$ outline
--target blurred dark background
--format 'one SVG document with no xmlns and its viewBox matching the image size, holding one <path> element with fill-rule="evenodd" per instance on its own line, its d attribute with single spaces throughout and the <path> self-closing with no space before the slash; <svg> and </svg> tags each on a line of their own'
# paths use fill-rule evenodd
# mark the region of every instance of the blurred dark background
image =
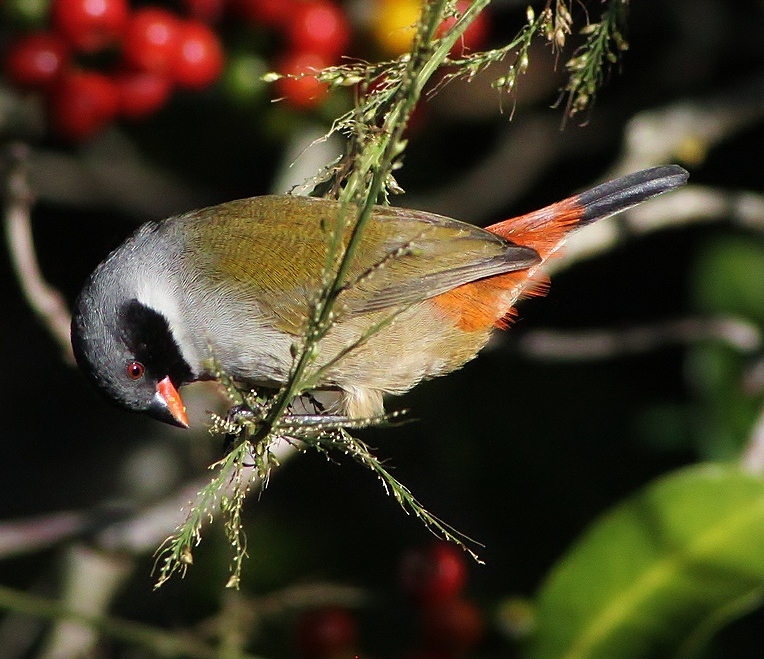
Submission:
<svg viewBox="0 0 764 659">
<path fill-rule="evenodd" d="M 489 86 L 500 65 L 470 83 L 455 82 L 421 105 L 399 182 L 408 193 L 393 203 L 426 208 L 484 225 L 545 205 L 628 167 L 678 162 L 690 171 L 692 189 L 720 195 L 721 209 L 707 205 L 665 228 L 633 236 L 625 222 L 617 245 L 555 272 L 548 296 L 522 302 L 516 325 L 458 373 L 421 385 L 387 407 L 409 410 L 410 423 L 361 433 L 429 510 L 479 543 L 484 565 L 470 564 L 467 592 L 481 607 L 489 630 L 475 656 L 513 656 L 517 646 L 494 623 L 495 608 L 508 598 L 532 596 L 547 571 L 594 518 L 653 478 L 701 459 L 734 459 L 746 444 L 761 403 L 761 387 L 741 385 L 762 358 L 756 348 L 744 352 L 719 341 L 678 336 L 653 348 L 596 359 L 555 360 L 529 354 L 523 339 L 541 329 L 622 331 L 692 317 L 734 316 L 758 329 L 764 321 L 762 219 L 742 220 L 733 194 L 746 191 L 761 209 L 764 179 L 764 7 L 753 0 L 644 0 L 630 5 L 626 35 L 630 47 L 610 70 L 592 108 L 564 122 L 564 100 L 557 106 L 567 50 L 557 57 L 541 39 L 531 51 L 531 68 L 518 82 L 517 98 L 502 97 Z M 228 72 L 204 91 L 180 90 L 154 115 L 139 121 L 116 121 L 86 140 L 72 143 L 26 120 L 0 119 L 2 141 L 29 145 L 35 243 L 44 275 L 71 302 L 94 265 L 142 222 L 203 205 L 284 189 L 302 175 L 286 167 L 305 140 L 328 128 L 331 116 L 351 103 L 347 89 L 311 109 L 272 102 L 269 88 L 237 94 Z M 103 529 L 201 478 L 223 448 L 205 431 L 204 410 L 214 404 L 207 394 L 189 397 L 195 428 L 179 431 L 109 407 L 61 357 L 61 351 L 26 304 L 8 260 L 3 258 L 1 327 L 4 362 L 0 519 L 12 523 L 73 509 L 93 516 L 81 533 L 39 549 L 10 552 L 0 564 L 0 584 L 54 597 L 60 593 L 72 544 L 104 550 Z M 373 596 L 359 611 L 363 656 L 402 656 L 416 644 L 415 615 L 396 582 L 402 552 L 432 539 L 416 518 L 405 515 L 371 474 L 345 458 L 308 453 L 286 460 L 262 496 L 252 496 L 245 509 L 248 550 L 241 587 L 244 596 L 262 596 L 298 583 L 327 582 L 359 587 Z M 126 574 L 110 595 L 112 613 L 162 627 L 192 629 L 220 609 L 231 555 L 218 523 L 207 530 L 187 576 L 152 592 L 152 549 L 135 551 Z M 243 52 L 272 66 L 283 46 L 267 27 L 243 27 L 235 16 L 216 24 L 229 63 Z M 717 637 L 708 656 L 761 657 L 761 614 L 753 614 Z M 290 615 L 268 619 L 247 647 L 264 656 L 291 656 Z M 370 0 L 344 5 L 354 26 L 351 53 L 371 59 L 385 56 L 364 22 L 378 7 Z M 505 43 L 525 22 L 525 4 L 498 0 L 491 6 L 489 46 Z M 0 80 L 3 103 L 24 118 L 45 106 Z M 34 633 L 14 645 L 6 623 L 4 657 L 37 656 L 44 644 Z M 0 37 L 6 44 L 29 28 L 4 1 Z M 115 641 L 102 641 L 97 657 L 153 656 Z M 309 177 L 327 155 L 322 150 L 306 167 Z M 596 1 L 587 6 L 593 21 L 602 7 Z M 583 8 L 573 7 L 580 27 Z"/>
</svg>

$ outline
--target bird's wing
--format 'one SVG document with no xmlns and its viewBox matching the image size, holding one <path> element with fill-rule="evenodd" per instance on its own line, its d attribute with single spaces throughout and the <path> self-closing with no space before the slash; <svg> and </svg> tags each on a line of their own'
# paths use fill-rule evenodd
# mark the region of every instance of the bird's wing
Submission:
<svg viewBox="0 0 764 659">
<path fill-rule="evenodd" d="M 189 251 L 195 259 L 205 260 L 204 270 L 223 287 L 231 287 L 245 300 L 250 300 L 272 313 L 281 329 L 295 334 L 303 329 L 321 286 L 321 273 L 340 209 L 337 202 L 293 196 L 267 196 L 230 202 L 178 218 L 190 223 Z M 378 206 L 364 229 L 360 245 L 343 285 L 338 307 L 342 315 L 357 315 L 410 304 L 433 297 L 473 281 L 528 268 L 538 262 L 537 252 L 472 225 L 429 213 Z M 346 228 L 344 239 L 346 244 L 350 231 Z M 219 224 L 213 232 L 209 224 Z M 216 236 L 211 246 L 209 236 Z"/>
</svg>

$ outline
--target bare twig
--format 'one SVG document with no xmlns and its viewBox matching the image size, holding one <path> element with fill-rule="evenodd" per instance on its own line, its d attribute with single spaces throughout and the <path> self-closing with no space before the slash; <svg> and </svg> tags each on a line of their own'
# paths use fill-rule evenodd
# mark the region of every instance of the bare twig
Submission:
<svg viewBox="0 0 764 659">
<path fill-rule="evenodd" d="M 601 105 L 591 125 L 560 131 L 558 118 L 544 111 L 526 110 L 503 129 L 483 159 L 434 194 L 420 197 L 409 195 L 408 205 L 479 223 L 497 220 L 497 215 L 513 204 L 556 164 L 571 158 L 580 159 L 583 154 L 600 153 L 621 138 L 618 118 L 607 105 Z M 693 99 L 636 114 L 627 125 L 621 155 L 601 179 L 608 179 L 653 166 L 678 161 L 690 166 L 700 163 L 711 148 L 764 118 L 764 106 L 761 102 L 764 78 L 759 76 L 746 79 L 713 97 Z M 764 227 L 764 196 L 745 192 L 721 190 L 691 185 L 667 196 L 654 199 L 620 216 L 629 231 L 640 233 L 691 222 L 729 219 L 755 229 Z M 558 271 L 579 259 L 612 248 L 618 231 L 615 220 L 606 220 L 594 224 L 569 239 L 566 260 L 558 259 L 551 266 Z"/>
<path fill-rule="evenodd" d="M 94 514 L 83 511 L 64 511 L 21 520 L 0 523 L 0 559 L 36 551 L 43 549 L 75 536 L 92 526 Z"/>
<path fill-rule="evenodd" d="M 104 506 L 86 510 L 62 511 L 41 516 L 0 523 L 0 559 L 34 552 L 86 534 L 92 537 L 92 543 L 102 551 L 142 555 L 154 551 L 159 543 L 184 520 L 198 493 L 208 482 L 208 477 L 188 482 L 152 505 L 130 509 L 129 505 Z M 297 449 L 287 442 L 280 442 L 271 449 L 281 465 L 297 453 Z M 253 480 L 251 487 L 257 487 L 259 483 Z"/>
<path fill-rule="evenodd" d="M 101 548 L 111 551 L 126 551 L 131 553 L 142 554 L 155 551 L 156 547 L 177 525 L 181 523 L 187 514 L 183 509 L 194 499 L 197 493 L 206 483 L 208 479 L 198 479 L 185 485 L 154 505 L 138 511 L 133 515 L 109 525 L 96 535 L 95 542 Z"/>
<path fill-rule="evenodd" d="M 55 601 L 18 591 L 4 586 L 0 586 L 0 609 L 10 610 L 37 617 L 59 620 L 71 620 L 96 630 L 104 636 L 124 641 L 150 650 L 157 657 L 186 657 L 194 659 L 220 659 L 221 654 L 218 650 L 183 632 L 171 632 L 152 626 L 112 617 L 90 615 L 69 609 Z M 256 659 L 253 655 L 242 653 L 236 659 Z"/>
<path fill-rule="evenodd" d="M 101 616 L 106 614 L 117 591 L 132 572 L 134 562 L 128 555 L 101 552 L 81 544 L 75 544 L 68 547 L 63 591 L 60 600 L 64 606 L 83 615 Z M 97 631 L 87 624 L 67 619 L 58 619 L 52 628 L 44 646 L 39 655 L 40 659 L 77 659 L 94 652 L 98 639 Z"/>
<path fill-rule="evenodd" d="M 74 363 L 70 340 L 70 313 L 66 302 L 60 292 L 45 281 L 37 259 L 31 225 L 31 209 L 33 198 L 28 182 L 27 160 L 29 155 L 29 149 L 24 144 L 16 143 L 9 149 L 12 162 L 11 169 L 8 176 L 4 220 L 6 237 L 12 264 L 22 291 L 28 303 L 60 346 L 65 360 L 70 364 Z"/>
<path fill-rule="evenodd" d="M 764 89 L 764 77 L 760 75 L 745 79 L 712 97 L 694 99 L 643 112 L 634 116 L 626 127 L 623 152 L 607 177 L 612 177 L 678 159 L 690 166 L 701 162 L 711 148 L 759 121 L 764 115 L 764 105 L 761 100 Z"/>
<path fill-rule="evenodd" d="M 114 551 L 128 551 L 138 553 L 143 553 L 156 550 L 157 545 L 173 530 L 177 528 L 198 504 L 198 493 L 210 482 L 208 477 L 187 484 L 153 506 L 140 511 L 128 519 L 114 523 L 98 534 L 96 541 L 100 547 Z M 273 443 L 270 450 L 278 464 L 282 464 L 298 453 L 298 449 L 287 441 Z M 251 466 L 246 468 L 249 487 L 254 489 L 263 485 Z M 220 496 L 231 496 L 234 487 L 234 483 L 230 483 L 220 492 Z"/>
<path fill-rule="evenodd" d="M 214 198 L 200 185 L 190 186 L 180 181 L 178 177 L 145 157 L 135 143 L 116 127 L 112 127 L 94 139 L 82 145 L 75 151 L 36 149 L 29 156 L 29 179 L 38 199 L 55 205 L 83 210 L 111 210 L 142 220 L 150 218 L 157 219 L 209 204 Z"/>
<path fill-rule="evenodd" d="M 582 361 L 608 358 L 651 351 L 667 345 L 691 343 L 709 339 L 719 340 L 740 351 L 753 352 L 762 346 L 761 331 L 756 325 L 742 319 L 725 317 L 713 318 L 690 317 L 683 319 L 619 329 L 600 329 L 580 331 L 538 330 L 529 332 L 518 339 L 518 347 L 522 354 L 538 359 L 569 361 Z"/>
<path fill-rule="evenodd" d="M 614 140 L 618 137 L 612 122 L 599 116 L 598 130 L 594 131 L 579 129 L 559 132 L 559 116 L 544 112 L 527 110 L 521 113 L 503 128 L 487 148 L 485 157 L 473 167 L 463 172 L 437 191 L 420 196 L 407 194 L 407 205 L 443 214 L 469 222 L 486 223 L 488 219 L 495 219 L 531 189 L 550 167 L 571 153 L 586 154 L 603 147 L 601 141 Z"/>
</svg>

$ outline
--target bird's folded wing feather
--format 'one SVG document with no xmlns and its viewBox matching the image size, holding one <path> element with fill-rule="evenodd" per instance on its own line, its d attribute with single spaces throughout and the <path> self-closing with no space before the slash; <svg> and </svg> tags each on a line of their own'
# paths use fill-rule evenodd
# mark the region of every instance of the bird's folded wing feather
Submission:
<svg viewBox="0 0 764 659">
<path fill-rule="evenodd" d="M 280 329 L 296 334 L 303 329 L 320 289 L 321 275 L 329 243 L 340 212 L 339 203 L 301 197 L 271 196 L 234 201 L 186 216 L 184 221 L 221 224 L 217 230 L 203 233 L 222 237 L 213 247 L 190 244 L 191 251 L 206 261 L 206 271 L 219 278 L 220 285 L 232 289 L 245 301 L 250 300 L 273 315 Z M 341 316 L 363 314 L 412 304 L 438 295 L 470 282 L 527 268 L 538 262 L 537 253 L 477 227 L 429 213 L 380 206 L 376 208 L 363 233 L 360 244 L 337 302 Z"/>
</svg>

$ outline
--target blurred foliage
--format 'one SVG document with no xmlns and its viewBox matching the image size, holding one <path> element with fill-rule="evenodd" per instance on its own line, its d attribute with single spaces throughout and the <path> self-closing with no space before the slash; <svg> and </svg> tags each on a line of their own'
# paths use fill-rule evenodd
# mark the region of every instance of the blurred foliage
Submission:
<svg viewBox="0 0 764 659">
<path fill-rule="evenodd" d="M 693 287 L 692 296 L 698 309 L 709 314 L 729 314 L 746 318 L 758 324 L 764 324 L 764 241 L 760 236 L 740 235 L 721 236 L 704 246 L 697 255 L 693 276 Z"/>
<path fill-rule="evenodd" d="M 719 343 L 708 343 L 694 346 L 688 354 L 687 361 L 692 386 L 697 399 L 694 406 L 693 433 L 699 457 L 715 460 L 736 459 L 749 441 L 754 423 L 760 412 L 763 398 L 760 389 L 745 386 L 746 374 L 751 368 L 752 358 Z M 759 236 L 723 235 L 699 248 L 694 267 L 691 294 L 695 307 L 707 315 L 729 315 L 745 319 L 764 328 L 764 243 Z"/>
</svg>

